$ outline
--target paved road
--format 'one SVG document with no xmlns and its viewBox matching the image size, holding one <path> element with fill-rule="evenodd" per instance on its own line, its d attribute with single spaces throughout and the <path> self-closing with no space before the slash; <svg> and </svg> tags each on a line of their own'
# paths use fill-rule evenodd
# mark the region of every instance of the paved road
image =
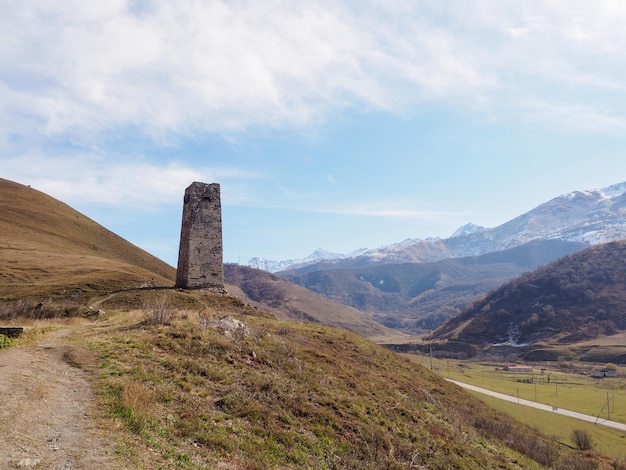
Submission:
<svg viewBox="0 0 626 470">
<path fill-rule="evenodd" d="M 608 420 L 599 419 L 595 416 L 583 414 L 573 411 L 562 409 L 539 403 L 496 392 L 486 389 L 449 379 L 445 379 L 463 388 L 504 400 L 522 405 L 531 407 L 545 411 L 552 412 L 565 416 L 593 423 L 595 423 L 621 431 L 626 432 L 626 424 Z"/>
</svg>

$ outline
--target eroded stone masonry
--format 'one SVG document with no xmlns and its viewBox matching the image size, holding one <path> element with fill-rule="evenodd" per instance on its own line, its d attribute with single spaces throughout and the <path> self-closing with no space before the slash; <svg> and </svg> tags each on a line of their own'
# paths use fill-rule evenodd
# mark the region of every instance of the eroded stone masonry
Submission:
<svg viewBox="0 0 626 470">
<path fill-rule="evenodd" d="M 203 288 L 224 288 L 222 228 L 220 185 L 215 183 L 209 184 L 194 181 L 185 191 L 177 272 L 176 287 L 188 289 Z"/>
</svg>

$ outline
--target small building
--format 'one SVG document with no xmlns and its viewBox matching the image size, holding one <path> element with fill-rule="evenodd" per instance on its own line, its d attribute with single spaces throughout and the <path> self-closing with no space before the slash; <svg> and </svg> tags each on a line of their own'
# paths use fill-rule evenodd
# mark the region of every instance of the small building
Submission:
<svg viewBox="0 0 626 470">
<path fill-rule="evenodd" d="M 511 364 L 510 364 L 503 366 L 502 370 L 505 371 L 517 373 L 532 373 L 533 369 L 531 366 L 527 366 Z"/>
<path fill-rule="evenodd" d="M 603 368 L 601 369 L 593 369 L 591 373 L 591 377 L 595 378 L 616 377 L 617 373 L 616 369 L 608 368 Z"/>
</svg>

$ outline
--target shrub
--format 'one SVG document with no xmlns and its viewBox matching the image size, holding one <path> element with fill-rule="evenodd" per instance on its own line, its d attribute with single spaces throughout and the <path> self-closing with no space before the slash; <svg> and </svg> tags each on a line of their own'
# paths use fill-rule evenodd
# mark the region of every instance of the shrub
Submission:
<svg viewBox="0 0 626 470">
<path fill-rule="evenodd" d="M 13 340 L 7 336 L 3 334 L 0 334 L 0 349 L 11 346 L 13 344 Z"/>
<path fill-rule="evenodd" d="M 18 318 L 33 319 L 37 320 L 40 319 L 63 318 L 82 316 L 87 316 L 94 313 L 75 301 L 61 300 L 56 300 L 50 299 L 40 301 L 27 299 L 22 299 L 0 304 L 0 320 L 10 320 Z"/>
<path fill-rule="evenodd" d="M 598 464 L 593 458 L 589 458 L 583 454 L 572 454 L 564 456 L 558 463 L 556 467 L 557 470 L 598 470 L 599 468 Z"/>
<path fill-rule="evenodd" d="M 571 435 L 571 439 L 574 444 L 576 448 L 582 451 L 591 450 L 593 447 L 593 442 L 591 434 L 587 431 L 579 429 L 574 429 Z"/>
<path fill-rule="evenodd" d="M 174 315 L 175 311 L 171 304 L 168 296 L 164 294 L 152 299 L 147 299 L 143 302 L 142 311 L 144 319 L 148 325 L 169 325 Z"/>
</svg>

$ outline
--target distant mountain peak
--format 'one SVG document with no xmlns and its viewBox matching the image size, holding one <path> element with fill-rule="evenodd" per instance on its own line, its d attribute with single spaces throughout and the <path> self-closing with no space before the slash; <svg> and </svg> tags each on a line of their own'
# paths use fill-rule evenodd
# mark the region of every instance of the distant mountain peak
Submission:
<svg viewBox="0 0 626 470">
<path fill-rule="evenodd" d="M 605 197 L 612 199 L 617 198 L 626 194 L 626 182 L 622 182 L 602 189 L 599 191 L 606 196 Z"/>
<path fill-rule="evenodd" d="M 469 234 L 487 229 L 487 227 L 481 226 L 472 223 L 468 223 L 458 228 L 451 236 L 451 238 L 465 235 L 469 235 Z"/>
<path fill-rule="evenodd" d="M 319 262 L 340 264 L 358 262 L 360 266 L 407 262 L 433 262 L 445 259 L 480 255 L 516 247 L 537 240 L 557 240 L 592 245 L 626 238 L 626 181 L 603 188 L 587 190 L 577 190 L 560 195 L 497 227 L 487 228 L 470 223 L 463 225 L 448 238 L 410 238 L 397 243 L 367 250 L 363 249 L 344 255 L 318 250 L 307 258 L 295 260 L 257 262 L 258 258 L 249 261 L 249 266 L 272 272 L 276 272 Z"/>
<path fill-rule="evenodd" d="M 356 257 L 368 251 L 368 248 L 361 248 L 346 254 L 332 252 L 321 248 L 318 248 L 312 253 L 304 258 L 292 259 L 279 261 L 256 257 L 249 260 L 246 266 L 253 268 L 267 271 L 272 273 L 288 269 L 298 266 L 327 261 L 333 261 Z"/>
</svg>

